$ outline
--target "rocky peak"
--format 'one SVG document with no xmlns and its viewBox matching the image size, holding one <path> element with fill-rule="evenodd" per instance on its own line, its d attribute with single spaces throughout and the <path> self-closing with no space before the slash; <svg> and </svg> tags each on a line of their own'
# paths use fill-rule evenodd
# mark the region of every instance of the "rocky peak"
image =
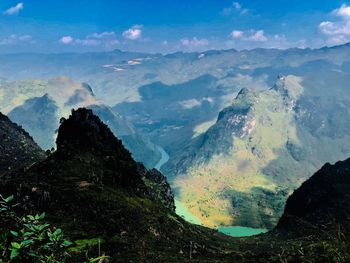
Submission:
<svg viewBox="0 0 350 263">
<path fill-rule="evenodd" d="M 95 115 L 91 109 L 81 108 L 73 111 L 68 119 L 63 119 L 60 127 L 58 131 L 57 144 L 57 151 L 55 155 L 62 159 L 78 163 L 85 163 L 88 169 L 92 175 L 87 175 L 82 172 L 79 173 L 80 180 L 95 183 L 102 185 L 111 185 L 122 186 L 126 188 L 131 192 L 141 193 L 146 195 L 157 201 L 161 202 L 170 209 L 174 211 L 174 197 L 166 178 L 159 172 L 155 170 L 147 170 L 143 164 L 135 162 L 130 153 L 124 147 L 121 140 L 115 137 L 111 130 Z"/>
<path fill-rule="evenodd" d="M 86 151 L 86 150 L 105 155 L 117 155 L 122 159 L 129 162 L 133 162 L 130 152 L 125 149 L 121 141 L 117 139 L 107 125 L 106 125 L 95 115 L 91 109 L 80 108 L 76 110 L 73 109 L 69 118 L 67 119 L 61 119 L 61 125 L 58 131 L 57 142 L 57 152 L 68 151 L 73 152 Z"/>
<path fill-rule="evenodd" d="M 274 86 L 270 89 L 278 92 L 287 99 L 292 100 L 297 100 L 302 93 L 303 92 L 303 88 L 301 85 L 302 79 L 296 76 L 285 76 L 280 74 L 278 76 Z"/>
<path fill-rule="evenodd" d="M 280 74 L 277 77 L 277 79 L 274 86 L 273 85 L 272 90 L 274 90 L 280 93 L 285 96 L 288 96 L 288 87 L 286 85 L 286 77 L 284 75 Z"/>
</svg>

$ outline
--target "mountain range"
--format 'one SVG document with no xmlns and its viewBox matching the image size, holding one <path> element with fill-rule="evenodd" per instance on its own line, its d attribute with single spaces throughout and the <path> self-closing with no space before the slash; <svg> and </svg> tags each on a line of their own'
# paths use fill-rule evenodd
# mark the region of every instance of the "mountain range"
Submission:
<svg viewBox="0 0 350 263">
<path fill-rule="evenodd" d="M 0 76 L 0 109 L 13 120 L 24 127 L 44 149 L 53 148 L 60 117 L 67 117 L 72 108 L 90 107 L 109 125 L 115 135 L 121 138 L 136 160 L 145 163 L 147 168 L 158 167 L 165 174 L 174 190 L 176 199 L 204 225 L 215 228 L 221 226 L 246 226 L 273 229 L 282 213 L 287 197 L 326 162 L 342 160 L 349 156 L 349 110 L 350 101 L 348 87 L 350 56 L 350 45 L 339 46 L 316 49 L 293 49 L 216 50 L 201 52 L 166 54 L 149 54 L 119 51 L 73 54 L 17 54 L 1 55 Z"/>
<path fill-rule="evenodd" d="M 63 228 L 66 234 L 79 248 L 70 261 L 79 263 L 85 253 L 95 254 L 98 248 L 111 257 L 112 262 L 259 262 L 303 261 L 314 262 L 346 262 L 350 259 L 348 234 L 350 230 L 349 215 L 350 160 L 339 162 L 334 165 L 326 164 L 289 197 L 284 212 L 275 229 L 267 234 L 249 238 L 238 239 L 223 235 L 214 230 L 188 223 L 174 213 L 174 200 L 172 191 L 164 176 L 156 170 L 147 170 L 142 164 L 135 162 L 120 140 L 116 138 L 111 130 L 89 109 L 80 108 L 72 111 L 70 116 L 62 121 L 58 131 L 56 150 L 43 159 L 42 152 L 26 132 L 3 115 L 0 128 L 13 143 L 8 145 L 8 140 L 0 140 L 1 149 L 11 148 L 12 157 L 22 154 L 24 161 L 32 162 L 34 156 L 37 160 L 35 164 L 7 172 L 7 167 L 0 167 L 0 190 L 3 195 L 14 194 L 20 210 L 35 212 L 46 211 L 49 222 Z M 28 146 L 25 150 L 19 142 L 23 140 L 27 141 Z M 17 159 L 8 160 L 8 165 L 15 163 Z M 23 154 L 32 150 L 32 155 Z"/>
</svg>

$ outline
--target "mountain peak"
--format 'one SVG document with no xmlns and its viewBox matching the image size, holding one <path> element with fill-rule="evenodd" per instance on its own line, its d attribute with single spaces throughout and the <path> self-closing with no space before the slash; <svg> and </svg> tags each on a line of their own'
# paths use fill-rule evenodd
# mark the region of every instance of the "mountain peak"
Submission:
<svg viewBox="0 0 350 263">
<path fill-rule="evenodd" d="M 117 155 L 128 161 L 132 161 L 130 152 L 125 149 L 121 141 L 117 139 L 107 125 L 106 125 L 94 114 L 92 110 L 84 108 L 80 108 L 76 110 L 73 109 L 69 118 L 61 120 L 61 125 L 58 131 L 57 142 L 57 151 L 60 152 L 65 151 L 72 152 L 88 150 L 92 150 L 95 152 L 101 153 L 104 155 Z"/>
<path fill-rule="evenodd" d="M 288 90 L 286 84 L 286 77 L 284 75 L 280 74 L 277 77 L 275 84 L 272 88 L 272 89 L 277 91 L 282 94 L 288 96 Z"/>
<path fill-rule="evenodd" d="M 293 75 L 285 76 L 281 74 L 279 74 L 276 81 L 274 86 L 270 89 L 276 91 L 289 100 L 297 100 L 303 92 L 303 88 L 301 84 L 302 82 L 302 78 Z"/>
</svg>

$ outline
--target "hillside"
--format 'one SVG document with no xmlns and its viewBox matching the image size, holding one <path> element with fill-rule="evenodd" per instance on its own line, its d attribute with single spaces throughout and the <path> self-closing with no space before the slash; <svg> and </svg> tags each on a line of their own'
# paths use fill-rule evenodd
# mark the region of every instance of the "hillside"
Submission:
<svg viewBox="0 0 350 263">
<path fill-rule="evenodd" d="M 336 231 L 341 232 L 341 235 L 349 236 L 350 224 L 349 218 L 350 210 L 348 205 L 350 198 L 348 190 L 350 186 L 350 159 L 338 162 L 333 165 L 327 163 L 308 180 L 301 185 L 288 199 L 286 205 L 284 213 L 277 226 L 278 231 L 296 231 L 299 235 L 303 235 L 303 231 L 308 228 L 319 231 L 325 232 Z"/>
<path fill-rule="evenodd" d="M 19 170 L 25 169 L 29 167 L 35 163 L 45 158 L 46 156 L 44 152 L 33 140 L 31 136 L 18 125 L 10 121 L 8 117 L 4 115 L 0 111 L 0 141 L 1 139 L 0 148 L 0 176 L 9 173 Z"/>
<path fill-rule="evenodd" d="M 350 117 L 349 111 L 341 106 L 335 106 L 333 102 L 339 89 L 333 89 L 329 97 L 320 99 L 316 102 L 318 95 L 312 95 L 303 88 L 304 80 L 295 76 L 279 76 L 275 84 L 271 89 L 264 91 L 257 91 L 246 89 L 241 90 L 230 106 L 221 111 L 215 124 L 200 136 L 194 139 L 183 149 L 182 154 L 171 159 L 164 171 L 172 176 L 179 200 L 205 225 L 212 227 L 223 225 L 253 226 L 259 228 L 263 227 L 271 229 L 276 225 L 283 211 L 285 201 L 289 194 L 318 169 L 329 158 L 332 162 L 350 155 L 348 136 L 343 129 L 344 120 Z M 350 101 L 348 96 L 343 96 L 344 103 Z"/>
<path fill-rule="evenodd" d="M 74 243 L 78 252 L 69 262 L 81 262 L 86 251 L 95 256 L 100 239 L 101 251 L 112 257 L 112 262 L 283 262 L 295 260 L 313 262 L 347 262 L 350 257 L 348 253 L 349 245 L 348 234 L 350 227 L 346 217 L 349 213 L 349 160 L 332 165 L 328 164 L 306 182 L 288 199 L 285 211 L 276 229 L 270 233 L 254 237 L 237 239 L 222 235 L 213 230 L 189 224 L 174 213 L 174 201 L 172 192 L 163 175 L 155 170 L 148 170 L 134 161 L 129 153 L 106 125 L 90 110 L 78 109 L 66 120 L 60 126 L 57 139 L 57 150 L 42 162 L 38 163 L 23 173 L 14 174 L 10 177 L 1 177 L 0 191 L 2 195 L 14 194 L 20 203 L 20 208 L 27 212 L 46 212 L 48 222 L 60 227 Z M 5 126 L 2 121 L 0 127 Z M 5 142 L 0 142 L 1 147 Z"/>
<path fill-rule="evenodd" d="M 46 211 L 49 222 L 62 228 L 71 240 L 82 240 L 87 243 L 92 242 L 91 253 L 96 253 L 96 239 L 102 240 L 101 249 L 114 258 L 113 262 L 138 262 L 142 261 L 153 262 L 157 260 L 170 259 L 174 262 L 186 261 L 191 241 L 196 248 L 197 254 L 213 259 L 226 257 L 218 246 L 231 247 L 227 238 L 214 231 L 191 225 L 175 214 L 173 194 L 163 175 L 155 170 L 148 170 L 141 164 L 135 162 L 128 151 L 124 148 L 121 141 L 115 137 L 109 128 L 90 110 L 80 109 L 72 112 L 71 116 L 61 124 L 58 132 L 57 143 L 57 150 L 44 161 L 34 166 L 24 173 L 20 173 L 9 178 L 2 178 L 1 195 L 15 194 L 19 200 L 23 200 L 21 206 L 32 211 Z M 208 242 L 209 246 L 201 247 Z"/>
</svg>

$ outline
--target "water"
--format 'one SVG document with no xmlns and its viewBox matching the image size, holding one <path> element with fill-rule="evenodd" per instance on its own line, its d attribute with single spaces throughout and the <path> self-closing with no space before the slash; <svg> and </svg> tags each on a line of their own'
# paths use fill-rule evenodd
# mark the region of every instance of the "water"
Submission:
<svg viewBox="0 0 350 263">
<path fill-rule="evenodd" d="M 168 162 L 169 158 L 169 156 L 161 146 L 157 146 L 157 147 L 161 154 L 161 158 L 155 166 L 154 168 L 158 170 L 160 170 L 163 165 L 167 162 Z"/>
<path fill-rule="evenodd" d="M 189 223 L 200 225 L 201 223 L 200 219 L 190 213 L 186 207 L 182 205 L 179 201 L 175 199 L 176 212 L 179 216 L 183 217 L 186 221 L 191 222 Z"/>
<path fill-rule="evenodd" d="M 218 228 L 218 231 L 224 234 L 235 237 L 245 237 L 252 236 L 260 234 L 265 233 L 269 230 L 265 229 L 255 228 L 236 226 L 222 227 L 222 226 Z M 176 211 L 177 214 L 182 217 L 187 221 L 193 224 L 200 225 L 201 225 L 201 223 L 200 219 L 195 216 L 189 212 L 189 211 L 182 203 L 175 199 Z"/>
<path fill-rule="evenodd" d="M 263 229 L 246 227 L 236 226 L 231 226 L 229 227 L 219 227 L 218 230 L 220 232 L 230 236 L 237 237 L 245 237 L 252 236 L 260 234 L 265 233 L 269 230 L 266 229 Z"/>
</svg>

